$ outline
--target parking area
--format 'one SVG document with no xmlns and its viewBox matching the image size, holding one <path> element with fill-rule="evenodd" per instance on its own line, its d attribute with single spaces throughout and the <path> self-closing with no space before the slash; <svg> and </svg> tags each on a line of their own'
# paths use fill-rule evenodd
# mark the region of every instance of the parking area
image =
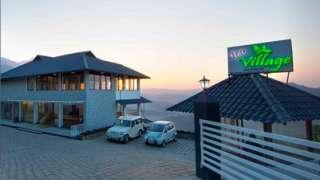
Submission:
<svg viewBox="0 0 320 180">
<path fill-rule="evenodd" d="M 82 141 L 41 134 L 36 134 L 17 130 L 13 128 L 0 126 L 0 179 L 10 180 L 17 179 L 29 180 L 44 179 L 50 179 L 54 180 L 59 179 L 139 179 L 198 179 L 195 177 L 194 156 L 194 143 L 192 140 L 178 139 L 177 142 L 169 144 L 164 148 L 153 146 L 145 146 L 142 138 L 136 139 L 126 144 L 108 142 L 103 137 L 99 137 L 92 140 L 86 140 Z"/>
</svg>

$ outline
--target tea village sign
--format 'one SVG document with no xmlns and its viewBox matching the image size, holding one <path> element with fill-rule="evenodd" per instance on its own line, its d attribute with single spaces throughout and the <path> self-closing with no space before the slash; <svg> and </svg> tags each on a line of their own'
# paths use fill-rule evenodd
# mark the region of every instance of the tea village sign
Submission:
<svg viewBox="0 0 320 180">
<path fill-rule="evenodd" d="M 275 41 L 248 45 L 233 47 L 228 48 L 228 70 L 230 75 L 244 74 L 259 73 L 287 72 L 293 72 L 293 61 L 291 40 L 289 39 L 287 40 Z"/>
</svg>

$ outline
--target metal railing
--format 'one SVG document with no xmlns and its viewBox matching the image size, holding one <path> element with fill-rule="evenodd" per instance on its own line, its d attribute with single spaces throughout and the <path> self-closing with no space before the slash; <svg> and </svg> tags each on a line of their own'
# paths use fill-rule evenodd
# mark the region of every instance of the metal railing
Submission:
<svg viewBox="0 0 320 180">
<path fill-rule="evenodd" d="M 320 143 L 292 137 L 245 128 L 201 119 L 200 122 L 200 135 L 201 157 L 201 165 L 206 167 L 228 179 L 320 179 Z"/>
</svg>

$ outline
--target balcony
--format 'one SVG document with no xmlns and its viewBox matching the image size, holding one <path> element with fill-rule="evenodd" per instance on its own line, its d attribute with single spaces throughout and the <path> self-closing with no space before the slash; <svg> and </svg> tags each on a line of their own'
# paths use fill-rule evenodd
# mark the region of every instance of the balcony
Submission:
<svg viewBox="0 0 320 180">
<path fill-rule="evenodd" d="M 116 100 L 120 100 L 133 99 L 140 99 L 141 93 L 140 91 L 131 91 L 123 90 L 121 91 L 116 91 Z"/>
</svg>

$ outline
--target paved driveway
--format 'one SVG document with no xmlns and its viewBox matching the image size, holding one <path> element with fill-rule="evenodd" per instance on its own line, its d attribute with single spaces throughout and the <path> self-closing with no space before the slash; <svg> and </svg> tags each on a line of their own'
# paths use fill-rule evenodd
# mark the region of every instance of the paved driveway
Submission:
<svg viewBox="0 0 320 180">
<path fill-rule="evenodd" d="M 180 139 L 175 143 L 171 143 L 165 148 L 144 145 L 142 138 L 132 141 L 128 144 L 112 143 L 105 141 L 103 137 L 92 140 L 88 140 L 82 141 L 69 139 L 41 134 L 35 134 L 16 130 L 16 129 L 0 126 L 0 179 L 4 180 L 19 179 L 24 180 L 49 179 L 55 180 L 60 179 L 122 179 L 198 179 L 193 175 L 195 174 L 194 163 L 194 146 L 193 141 Z"/>
</svg>

